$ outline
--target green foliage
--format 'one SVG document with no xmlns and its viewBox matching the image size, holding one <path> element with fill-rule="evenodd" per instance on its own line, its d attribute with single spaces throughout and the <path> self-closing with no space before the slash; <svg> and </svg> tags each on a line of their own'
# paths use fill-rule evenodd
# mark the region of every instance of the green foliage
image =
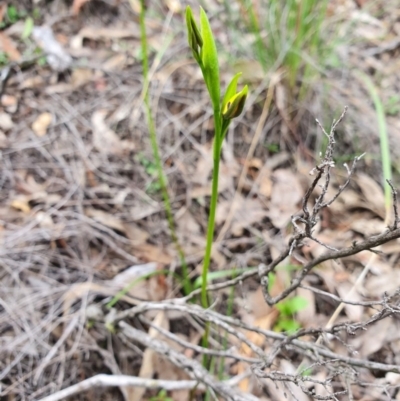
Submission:
<svg viewBox="0 0 400 401">
<path fill-rule="evenodd" d="M 146 117 L 149 134 L 154 160 L 154 166 L 149 163 L 145 167 L 149 171 L 155 171 L 158 179 L 157 184 L 153 184 L 153 190 L 161 190 L 163 200 L 164 208 L 167 218 L 170 234 L 179 256 L 182 269 L 182 274 L 181 281 L 185 294 L 189 294 L 192 290 L 191 284 L 189 277 L 188 268 L 183 250 L 176 234 L 174 219 L 170 200 L 168 192 L 166 175 L 164 175 L 162 162 L 156 135 L 156 128 L 150 104 L 149 89 L 150 80 L 149 79 L 149 59 L 145 20 L 145 14 L 146 10 L 145 1 L 141 0 L 140 21 L 141 45 L 142 56 L 143 56 L 142 62 L 144 82 L 143 88 Z"/>
<path fill-rule="evenodd" d="M 290 298 L 286 299 L 277 304 L 276 307 L 280 313 L 280 314 L 274 328 L 277 331 L 282 331 L 290 333 L 294 333 L 301 327 L 299 323 L 295 320 L 294 315 L 298 312 L 304 309 L 307 305 L 307 299 L 297 296 Z M 289 272 L 297 270 L 302 266 L 290 264 L 286 264 L 284 265 L 279 265 L 276 270 Z M 276 273 L 269 273 L 268 278 L 268 291 L 271 292 L 273 288 L 276 281 Z"/>
<path fill-rule="evenodd" d="M 157 175 L 157 169 L 156 164 L 149 159 L 141 152 L 139 153 L 138 153 L 136 157 L 137 159 L 144 168 L 146 172 L 148 175 L 153 177 Z"/>
<path fill-rule="evenodd" d="M 385 205 L 387 212 L 391 208 L 392 198 L 391 188 L 387 182 L 387 180 L 391 180 L 392 176 L 392 166 L 391 161 L 389 141 L 386 122 L 385 110 L 377 89 L 370 77 L 359 71 L 359 75 L 364 82 L 367 88 L 375 107 L 378 126 L 380 141 L 381 157 L 381 161 L 383 176 L 383 181 L 385 197 Z"/>
<path fill-rule="evenodd" d="M 247 11 L 246 16 L 241 18 L 255 37 L 253 47 L 257 59 L 266 72 L 279 69 L 283 69 L 286 75 L 286 81 L 292 94 L 296 94 L 300 98 L 306 93 L 307 83 L 319 76 L 319 70 L 332 53 L 332 46 L 324 41 L 322 35 L 322 25 L 326 17 L 328 0 L 269 0 L 259 12 L 255 11 L 252 0 L 238 0 Z M 297 91 L 297 84 L 301 82 L 300 91 Z M 333 43 L 335 38 L 330 38 L 330 43 Z"/>
<path fill-rule="evenodd" d="M 203 45 L 200 55 L 202 64 L 203 76 L 209 92 L 214 109 L 219 109 L 220 99 L 220 92 L 219 69 L 217 49 L 212 31 L 209 22 L 208 18 L 204 10 L 201 7 L 200 13 L 201 35 L 202 35 Z"/>
<path fill-rule="evenodd" d="M 200 55 L 201 49 L 203 45 L 203 40 L 193 16 L 191 8 L 187 6 L 186 11 L 186 22 L 188 33 L 188 40 L 190 48 L 192 49 L 193 55 L 198 64 L 202 63 Z"/>
<path fill-rule="evenodd" d="M 3 52 L 0 51 L 0 67 L 4 66 L 8 64 L 9 60 L 7 53 Z"/>
<path fill-rule="evenodd" d="M 39 7 L 35 7 L 32 11 L 32 18 L 35 19 L 35 20 L 40 18 L 41 14 L 40 8 Z"/>
<path fill-rule="evenodd" d="M 160 191 L 161 190 L 161 186 L 159 180 L 157 180 L 158 176 L 158 169 L 156 163 L 147 158 L 143 153 L 139 153 L 136 157 L 137 159 L 144 168 L 146 173 L 151 177 L 154 179 L 148 184 L 146 188 L 146 192 L 151 193 L 156 193 Z"/>
<path fill-rule="evenodd" d="M 390 116 L 395 116 L 399 114 L 400 110 L 400 95 L 394 95 L 389 98 L 384 107 L 385 109 L 386 114 Z"/>
<path fill-rule="evenodd" d="M 150 401 L 175 401 L 172 398 L 167 395 L 167 391 L 165 390 L 160 390 L 160 392 L 155 396 L 150 398 Z"/>
<path fill-rule="evenodd" d="M 27 39 L 31 34 L 33 30 L 34 26 L 34 22 L 32 17 L 27 17 L 24 24 L 24 28 L 23 32 L 21 36 L 22 39 Z"/>
<path fill-rule="evenodd" d="M 6 16 L 10 23 L 12 23 L 12 24 L 16 22 L 20 19 L 20 14 L 15 6 L 11 5 L 10 4 L 7 8 Z"/>
<path fill-rule="evenodd" d="M 4 14 L 3 19 L 0 23 L 0 29 L 3 29 L 9 26 L 14 24 L 22 19 L 26 18 L 25 23 L 28 23 L 28 24 L 32 23 L 32 29 L 33 27 L 33 18 L 36 18 L 35 9 L 33 10 L 32 15 L 33 16 L 29 17 L 26 11 L 20 9 L 13 5 L 8 5 L 8 6 L 5 13 Z M 26 22 L 27 20 L 32 20 L 27 22 Z"/>
<path fill-rule="evenodd" d="M 289 298 L 277 304 L 276 307 L 279 310 L 280 314 L 279 318 L 274 328 L 277 331 L 283 331 L 291 333 L 295 332 L 301 327 L 299 323 L 294 319 L 294 315 L 298 312 L 306 308 L 308 303 L 306 299 L 302 297 L 296 296 L 295 297 Z"/>
<path fill-rule="evenodd" d="M 280 149 L 280 145 L 277 143 L 269 143 L 271 144 L 267 144 L 263 145 L 268 149 L 268 151 L 273 154 L 278 153 L 279 153 Z"/>
</svg>

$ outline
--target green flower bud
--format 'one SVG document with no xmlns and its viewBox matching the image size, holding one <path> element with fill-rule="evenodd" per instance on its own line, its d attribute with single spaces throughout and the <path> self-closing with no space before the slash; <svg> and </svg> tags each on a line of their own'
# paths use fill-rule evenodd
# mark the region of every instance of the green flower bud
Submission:
<svg viewBox="0 0 400 401">
<path fill-rule="evenodd" d="M 225 106 L 222 111 L 222 116 L 225 120 L 229 120 L 239 116 L 242 113 L 247 96 L 248 92 L 248 86 L 246 85 L 242 90 L 230 98 L 227 102 Z"/>
<path fill-rule="evenodd" d="M 194 19 L 191 8 L 187 5 L 186 12 L 186 21 L 188 33 L 188 39 L 189 45 L 193 52 L 198 56 L 203 45 L 203 40 L 200 32 Z"/>
</svg>

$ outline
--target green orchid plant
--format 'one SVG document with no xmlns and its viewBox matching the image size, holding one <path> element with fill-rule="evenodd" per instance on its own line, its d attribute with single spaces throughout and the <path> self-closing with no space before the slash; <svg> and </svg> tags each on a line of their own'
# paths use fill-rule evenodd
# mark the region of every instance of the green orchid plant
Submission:
<svg viewBox="0 0 400 401">
<path fill-rule="evenodd" d="M 236 74 L 232 79 L 225 92 L 221 103 L 221 94 L 219 74 L 218 54 L 213 34 L 206 13 L 201 7 L 200 12 L 200 30 L 195 20 L 191 9 L 188 5 L 186 9 L 186 20 L 188 35 L 188 41 L 194 57 L 201 70 L 213 107 L 215 132 L 213 146 L 213 162 L 212 188 L 207 235 L 207 239 L 202 272 L 202 279 L 201 302 L 204 309 L 209 306 L 206 287 L 208 282 L 207 278 L 209 269 L 214 232 L 215 220 L 215 215 L 218 197 L 218 185 L 219 169 L 222 145 L 232 119 L 238 116 L 242 113 L 248 93 L 248 89 L 247 84 L 242 90 L 237 93 L 237 84 L 241 73 Z"/>
</svg>

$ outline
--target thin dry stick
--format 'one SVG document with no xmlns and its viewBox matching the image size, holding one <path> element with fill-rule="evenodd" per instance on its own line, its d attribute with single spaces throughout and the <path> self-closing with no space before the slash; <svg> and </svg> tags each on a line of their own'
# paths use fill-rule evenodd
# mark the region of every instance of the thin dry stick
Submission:
<svg viewBox="0 0 400 401">
<path fill-rule="evenodd" d="M 167 359 L 176 366 L 187 372 L 192 378 L 197 380 L 204 384 L 208 388 L 228 401 L 257 401 L 257 398 L 250 394 L 246 394 L 235 388 L 231 384 L 224 382 L 216 381 L 212 375 L 198 362 L 194 359 L 189 359 L 183 354 L 172 349 L 168 344 L 156 339 L 152 339 L 146 334 L 132 327 L 124 322 L 119 322 L 119 327 L 122 331 L 124 335 L 132 340 L 152 349 Z"/>
<path fill-rule="evenodd" d="M 265 122 L 269 114 L 269 110 L 271 103 L 273 95 L 273 91 L 280 78 L 281 74 L 274 74 L 271 78 L 270 85 L 267 92 L 267 96 L 263 108 L 262 113 L 258 122 L 257 127 L 245 160 L 244 166 L 241 172 L 239 179 L 237 188 L 233 199 L 230 208 L 228 215 L 222 228 L 216 240 L 216 242 L 222 241 L 229 228 L 233 218 L 235 211 L 235 205 L 242 190 L 244 184 L 248 169 L 248 164 L 253 155 L 260 138 Z"/>
<path fill-rule="evenodd" d="M 354 284 L 350 290 L 347 294 L 345 298 L 350 299 L 361 284 L 365 278 L 368 273 L 370 268 L 373 264 L 377 257 L 377 253 L 372 253 L 367 263 Z M 325 327 L 327 328 L 331 328 L 341 312 L 345 306 L 345 303 L 341 302 L 329 320 Z M 391 209 L 391 205 L 386 206 L 385 225 L 389 227 L 391 215 L 390 211 Z M 316 344 L 320 344 L 322 340 L 322 335 L 317 340 Z"/>
<path fill-rule="evenodd" d="M 59 401 L 76 394 L 79 394 L 95 387 L 115 387 L 128 386 L 139 387 L 147 389 L 164 389 L 169 391 L 174 390 L 189 390 L 195 387 L 199 383 L 195 380 L 181 380 L 177 381 L 161 380 L 141 378 L 133 376 L 123 375 L 113 375 L 99 374 L 74 385 L 68 387 L 42 399 L 39 401 Z"/>
</svg>

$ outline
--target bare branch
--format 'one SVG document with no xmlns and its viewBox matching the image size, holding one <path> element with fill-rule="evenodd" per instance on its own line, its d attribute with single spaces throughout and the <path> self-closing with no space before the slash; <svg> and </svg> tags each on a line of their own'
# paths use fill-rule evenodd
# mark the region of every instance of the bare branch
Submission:
<svg viewBox="0 0 400 401">
<path fill-rule="evenodd" d="M 392 228 L 393 230 L 397 229 L 397 228 L 399 221 L 398 209 L 397 202 L 397 192 L 394 187 L 392 182 L 390 180 L 386 180 L 388 184 L 391 188 L 393 201 L 394 217 L 394 220 Z"/>
<path fill-rule="evenodd" d="M 300 272 L 291 281 L 290 285 L 281 293 L 275 297 L 270 296 L 266 287 L 265 291 L 266 295 L 265 300 L 269 305 L 273 305 L 285 298 L 299 286 L 306 275 L 316 266 L 327 260 L 335 260 L 350 256 L 366 250 L 372 250 L 372 249 L 395 239 L 400 238 L 400 228 L 392 231 L 388 230 L 378 235 L 368 238 L 361 242 L 353 244 L 353 246 L 336 251 L 327 251 L 320 256 L 312 260 L 304 266 Z M 260 269 L 259 270 L 259 274 L 260 278 L 265 275 L 273 271 L 272 262 L 271 264 Z"/>
<path fill-rule="evenodd" d="M 194 388 L 199 383 L 194 380 L 181 380 L 177 381 L 161 380 L 141 378 L 133 376 L 121 375 L 113 375 L 99 374 L 55 393 L 40 400 L 41 401 L 59 401 L 71 396 L 84 392 L 96 387 L 121 387 L 125 386 L 138 387 L 142 387 L 148 389 L 164 389 L 168 391 L 175 390 L 189 390 Z"/>
<path fill-rule="evenodd" d="M 136 329 L 124 322 L 120 322 L 119 326 L 124 334 L 132 340 L 152 349 L 167 359 L 176 366 L 182 369 L 195 379 L 213 390 L 227 400 L 232 401 L 255 401 L 258 399 L 250 394 L 244 393 L 223 382 L 216 381 L 204 368 L 200 363 L 193 359 L 189 359 L 181 353 L 174 350 L 167 344 L 159 340 L 152 338 L 142 331 Z"/>
</svg>

